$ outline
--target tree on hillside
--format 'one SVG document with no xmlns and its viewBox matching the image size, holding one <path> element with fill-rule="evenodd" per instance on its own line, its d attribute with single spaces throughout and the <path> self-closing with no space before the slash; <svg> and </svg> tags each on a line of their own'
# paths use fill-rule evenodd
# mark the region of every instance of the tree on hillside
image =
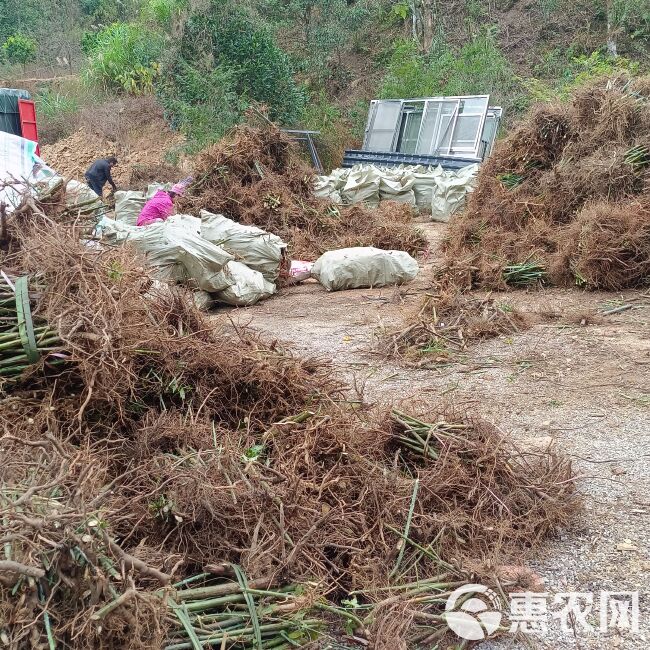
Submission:
<svg viewBox="0 0 650 650">
<path fill-rule="evenodd" d="M 303 111 L 305 99 L 304 95 L 293 79 L 292 70 L 288 56 L 276 43 L 272 33 L 246 10 L 236 3 L 213 0 L 208 9 L 197 11 L 190 15 L 183 32 L 179 54 L 186 62 L 204 67 L 207 73 L 217 66 L 231 72 L 236 91 L 241 97 L 267 105 L 271 119 L 287 124 L 294 123 Z"/>
<path fill-rule="evenodd" d="M 650 39 L 650 0 L 604 0 L 604 7 L 606 18 L 607 37 L 606 42 L 607 51 L 610 56 L 616 57 L 619 52 L 619 40 L 623 37 L 634 39 L 643 39 L 647 41 Z"/>
<path fill-rule="evenodd" d="M 37 48 L 37 43 L 33 38 L 20 34 L 15 34 L 6 39 L 2 47 L 3 53 L 6 59 L 11 63 L 21 64 L 24 71 L 27 64 L 35 60 Z"/>
<path fill-rule="evenodd" d="M 10 36 L 17 33 L 28 35 L 32 33 L 33 29 L 38 23 L 39 19 L 42 14 L 42 8 L 37 4 L 36 0 L 0 0 L 0 42 L 3 42 Z"/>
</svg>

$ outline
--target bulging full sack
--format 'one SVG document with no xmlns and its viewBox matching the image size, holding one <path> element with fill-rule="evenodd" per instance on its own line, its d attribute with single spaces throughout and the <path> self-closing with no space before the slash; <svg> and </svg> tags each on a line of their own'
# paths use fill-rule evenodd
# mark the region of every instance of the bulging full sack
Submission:
<svg viewBox="0 0 650 650">
<path fill-rule="evenodd" d="M 150 184 L 146 192 L 130 190 L 126 191 L 122 190 L 115 192 L 115 220 L 134 226 L 136 225 L 138 217 L 147 200 L 153 197 L 157 190 L 166 187 L 159 184 Z"/>
<path fill-rule="evenodd" d="M 144 227 L 131 226 L 121 222 L 103 218 L 99 225 L 103 235 L 109 242 L 116 243 L 131 242 L 145 257 L 147 262 L 156 269 L 158 278 L 162 280 L 181 281 L 194 280 L 198 289 L 209 292 L 220 292 L 234 284 L 234 280 L 224 272 L 224 266 L 234 258 L 223 249 L 202 238 L 199 233 L 201 220 L 188 215 L 174 215 L 165 221 L 154 223 Z"/>
<path fill-rule="evenodd" d="M 312 275 L 329 291 L 369 287 L 376 287 L 400 284 L 413 280 L 416 276 L 419 269 L 417 261 L 406 252 L 393 250 L 383 250 L 372 247 L 354 247 L 326 252 L 316 261 L 312 269 Z"/>
<path fill-rule="evenodd" d="M 380 178 L 379 193 L 380 200 L 387 200 L 414 205 L 416 204 L 416 199 L 414 191 L 414 178 L 412 174 L 406 173 L 401 169 L 397 169 L 394 174 L 390 172 L 393 170 L 384 170 Z"/>
<path fill-rule="evenodd" d="M 448 222 L 451 216 L 463 207 L 468 193 L 472 192 L 475 186 L 479 167 L 477 163 L 465 167 L 457 171 L 439 170 L 437 177 L 437 183 L 433 190 L 431 204 L 432 221 Z"/>
<path fill-rule="evenodd" d="M 212 243 L 223 248 L 251 269 L 260 272 L 267 281 L 272 283 L 277 280 L 284 251 L 287 245 L 281 238 L 254 226 L 243 225 L 220 214 L 215 214 L 202 210 L 200 214 L 201 220 L 201 236 Z"/>
<path fill-rule="evenodd" d="M 230 261 L 225 265 L 224 272 L 232 283 L 229 287 L 216 295 L 216 301 L 235 306 L 245 306 L 252 305 L 276 292 L 276 286 L 272 283 L 267 281 L 261 273 L 252 269 L 240 262 Z"/>
<path fill-rule="evenodd" d="M 372 207 L 378 207 L 380 199 L 379 191 L 381 175 L 379 174 L 377 169 L 371 166 L 359 166 L 350 170 L 344 178 L 344 184 L 340 191 L 340 196 L 343 203 L 351 204 L 363 202 Z"/>
</svg>

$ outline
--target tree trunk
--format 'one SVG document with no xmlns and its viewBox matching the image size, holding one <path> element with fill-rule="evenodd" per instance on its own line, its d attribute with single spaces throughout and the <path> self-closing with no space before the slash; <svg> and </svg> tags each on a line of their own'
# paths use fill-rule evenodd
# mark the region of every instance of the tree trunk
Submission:
<svg viewBox="0 0 650 650">
<path fill-rule="evenodd" d="M 422 0 L 422 49 L 424 53 L 430 52 L 434 38 L 434 27 L 436 15 L 436 0 Z"/>
<path fill-rule="evenodd" d="M 310 45 L 311 37 L 311 22 L 312 6 L 309 2 L 304 8 L 303 14 L 304 32 L 305 43 L 308 47 Z"/>
<path fill-rule="evenodd" d="M 614 7 L 613 9 L 614 0 L 606 0 L 607 24 L 607 51 L 610 56 L 617 57 L 616 27 L 614 21 Z"/>
<path fill-rule="evenodd" d="M 413 38 L 417 41 L 421 54 L 426 54 L 430 52 L 433 43 L 438 12 L 438 0 L 413 0 L 408 3 L 411 9 Z"/>
<path fill-rule="evenodd" d="M 410 25 L 411 35 L 413 40 L 419 43 L 418 26 L 418 9 L 415 0 L 408 0 L 409 8 L 411 16 L 411 27 Z"/>
</svg>

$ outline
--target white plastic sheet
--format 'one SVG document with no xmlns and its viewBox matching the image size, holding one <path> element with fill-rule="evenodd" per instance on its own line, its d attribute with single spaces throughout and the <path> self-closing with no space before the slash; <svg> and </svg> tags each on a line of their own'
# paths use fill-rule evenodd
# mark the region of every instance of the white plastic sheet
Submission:
<svg viewBox="0 0 650 650">
<path fill-rule="evenodd" d="M 64 179 L 36 155 L 36 143 L 16 135 L 0 132 L 0 202 L 5 203 L 10 213 L 18 206 L 25 191 L 30 191 L 37 193 L 42 189 L 48 190 Z M 88 202 L 96 201 L 96 208 L 102 207 L 102 203 L 87 185 L 74 180 L 68 180 L 66 187 L 66 202 L 69 206 L 84 204 L 84 210 L 92 209 L 93 205 Z"/>
<path fill-rule="evenodd" d="M 371 247 L 358 247 L 329 251 L 323 254 L 315 263 L 312 269 L 312 275 L 329 291 L 367 287 L 378 287 L 405 283 L 414 279 L 419 271 L 418 262 L 406 252 L 391 250 L 383 250 Z"/>
<path fill-rule="evenodd" d="M 381 167 L 361 164 L 348 169 L 342 168 L 333 170 L 329 175 L 316 177 L 315 192 L 317 196 L 334 202 L 349 203 L 364 202 L 371 206 L 377 206 L 381 200 L 391 200 L 415 205 L 421 212 L 431 213 L 433 220 L 447 221 L 451 215 L 463 205 L 467 193 L 472 191 L 475 185 L 478 165 L 474 164 L 457 171 L 448 171 L 439 166 L 435 168 L 420 166 Z"/>
<path fill-rule="evenodd" d="M 249 306 L 272 295 L 276 290 L 276 286 L 272 283 L 267 281 L 261 273 L 252 269 L 240 262 L 230 261 L 225 265 L 224 273 L 232 283 L 229 287 L 216 295 L 216 301 L 235 306 Z"/>
<path fill-rule="evenodd" d="M 36 156 L 36 143 L 16 135 L 0 132 L 0 202 L 4 203 L 11 211 L 18 206 L 24 188 L 23 181 L 27 180 L 33 182 L 35 178 L 35 166 L 43 162 Z M 5 183 L 13 184 L 5 187 Z"/>
<path fill-rule="evenodd" d="M 279 237 L 254 226 L 243 225 L 222 215 L 211 213 L 202 209 L 201 214 L 201 236 L 214 244 L 223 248 L 250 268 L 261 273 L 268 282 L 275 282 L 279 274 L 282 257 L 287 244 Z"/>
</svg>

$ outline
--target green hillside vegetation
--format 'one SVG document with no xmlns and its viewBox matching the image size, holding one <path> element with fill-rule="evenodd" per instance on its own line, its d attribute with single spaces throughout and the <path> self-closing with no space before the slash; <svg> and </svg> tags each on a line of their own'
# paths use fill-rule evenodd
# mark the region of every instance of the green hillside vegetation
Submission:
<svg viewBox="0 0 650 650">
<path fill-rule="evenodd" d="M 335 165 L 344 147 L 356 143 L 363 132 L 368 100 L 377 98 L 486 93 L 505 108 L 507 125 L 536 101 L 565 96 L 571 89 L 603 74 L 646 71 L 650 60 L 650 0 L 243 0 L 210 0 L 202 3 L 186 0 L 127 0 L 116 3 L 105 0 L 56 0 L 44 7 L 33 0 L 0 0 L 0 76 L 17 84 L 28 74 L 65 79 L 39 84 L 37 96 L 45 139 L 50 142 L 76 129 L 80 108 L 101 103 L 118 95 L 156 95 L 171 126 L 186 135 L 188 151 L 195 151 L 220 138 L 227 129 L 242 120 L 250 105 L 263 106 L 270 118 L 286 126 L 322 130 L 321 144 L 327 165 Z"/>
</svg>

